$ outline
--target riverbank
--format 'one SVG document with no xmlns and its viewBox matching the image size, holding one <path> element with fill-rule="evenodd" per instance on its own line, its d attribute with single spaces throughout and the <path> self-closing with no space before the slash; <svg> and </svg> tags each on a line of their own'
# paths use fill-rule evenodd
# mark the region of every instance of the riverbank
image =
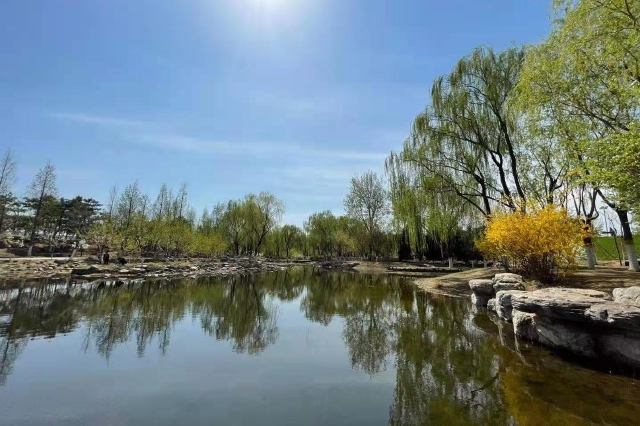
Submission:
<svg viewBox="0 0 640 426">
<path fill-rule="evenodd" d="M 626 268 L 609 265 L 600 265 L 594 270 L 580 269 L 557 286 L 565 287 L 596 290 L 611 293 L 614 288 L 640 286 L 640 273 L 630 271 Z M 493 268 L 475 268 L 459 272 L 435 277 L 416 278 L 415 283 L 422 290 L 432 293 L 460 297 L 469 297 L 471 293 L 468 282 L 473 279 L 490 279 L 498 272 L 504 272 Z M 540 287 L 537 282 L 524 281 L 525 290 L 534 290 Z"/>
</svg>

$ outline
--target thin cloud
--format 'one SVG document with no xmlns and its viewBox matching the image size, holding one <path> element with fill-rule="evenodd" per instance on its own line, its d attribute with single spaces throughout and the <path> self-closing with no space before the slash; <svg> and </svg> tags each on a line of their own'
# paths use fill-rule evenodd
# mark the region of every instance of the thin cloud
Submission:
<svg viewBox="0 0 640 426">
<path fill-rule="evenodd" d="M 128 142 L 188 153 L 195 154 L 215 154 L 265 156 L 276 154 L 288 154 L 300 157 L 319 158 L 335 160 L 370 162 L 383 162 L 388 153 L 367 151 L 343 150 L 336 148 L 326 149 L 302 144 L 265 141 L 231 141 L 199 138 L 187 136 L 176 132 L 162 131 L 156 123 L 110 116 L 63 112 L 49 114 L 54 118 L 77 123 L 108 127 L 120 132 L 121 137 Z"/>
<path fill-rule="evenodd" d="M 357 161 L 381 162 L 387 157 L 387 153 L 359 151 L 346 151 L 338 149 L 320 149 L 315 147 L 296 144 L 266 141 L 256 142 L 235 142 L 196 138 L 179 135 L 161 134 L 136 134 L 126 137 L 131 142 L 140 143 L 183 152 L 197 154 L 231 154 L 261 156 L 266 156 L 276 154 L 285 154 L 315 158 L 324 158 Z"/>
<path fill-rule="evenodd" d="M 50 116 L 57 119 L 78 123 L 89 124 L 113 127 L 142 127 L 151 125 L 151 123 L 141 121 L 98 115 L 75 113 L 51 113 Z"/>
</svg>

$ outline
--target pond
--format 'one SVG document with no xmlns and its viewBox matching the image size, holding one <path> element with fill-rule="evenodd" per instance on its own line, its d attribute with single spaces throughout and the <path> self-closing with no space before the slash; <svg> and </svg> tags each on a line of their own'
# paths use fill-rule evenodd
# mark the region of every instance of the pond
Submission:
<svg viewBox="0 0 640 426">
<path fill-rule="evenodd" d="M 485 313 L 474 314 L 467 300 L 422 293 L 405 278 L 322 272 L 301 268 L 285 272 L 241 277 L 37 286 L 0 290 L 0 424 L 5 425 L 257 425 L 350 425 L 631 425 L 640 423 L 640 380 L 613 375 L 566 362 L 545 350 L 515 342 L 512 334 Z"/>
</svg>

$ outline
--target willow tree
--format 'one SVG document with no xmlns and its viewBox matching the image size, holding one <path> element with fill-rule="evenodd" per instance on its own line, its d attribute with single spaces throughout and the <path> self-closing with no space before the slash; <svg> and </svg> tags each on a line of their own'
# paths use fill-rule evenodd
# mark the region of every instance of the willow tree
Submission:
<svg viewBox="0 0 640 426">
<path fill-rule="evenodd" d="M 640 2 L 623 0 L 583 0 L 578 2 L 562 0 L 554 2 L 559 19 L 547 40 L 529 50 L 518 88 L 520 104 L 536 116 L 540 125 L 552 131 L 577 153 L 583 179 L 597 188 L 598 193 L 607 204 L 615 210 L 621 223 L 630 269 L 639 270 L 628 214 L 630 187 L 634 189 L 637 176 L 637 153 L 627 149 L 631 143 L 638 143 L 637 123 L 640 118 L 640 23 Z M 611 173 L 606 164 L 619 164 L 620 175 Z"/>
<path fill-rule="evenodd" d="M 258 195 L 250 194 L 246 196 L 243 207 L 246 220 L 249 247 L 249 251 L 253 251 L 254 256 L 258 254 L 265 239 L 270 232 L 277 227 L 284 213 L 285 207 L 283 202 L 272 194 L 268 192 L 262 192 Z"/>
<path fill-rule="evenodd" d="M 527 201 L 519 166 L 519 159 L 521 148 L 521 131 L 517 113 L 508 101 L 518 80 L 518 75 L 524 59 L 524 51 L 519 48 L 512 48 L 499 53 L 487 48 L 477 48 L 468 56 L 461 59 L 450 74 L 436 79 L 431 92 L 431 104 L 415 119 L 411 136 L 405 143 L 399 158 L 422 176 L 437 179 L 442 190 L 455 194 L 462 203 L 468 204 L 485 216 L 490 215 L 494 206 L 498 204 L 514 209 L 520 200 Z"/>
<path fill-rule="evenodd" d="M 404 244 L 420 258 L 424 256 L 426 249 L 426 224 L 425 220 L 428 198 L 427 192 L 422 188 L 417 180 L 417 171 L 404 162 L 400 155 L 392 153 L 386 162 L 385 167 L 389 177 L 391 208 L 394 227 L 401 233 Z M 410 253 L 406 252 L 399 257 L 408 257 Z"/>
</svg>

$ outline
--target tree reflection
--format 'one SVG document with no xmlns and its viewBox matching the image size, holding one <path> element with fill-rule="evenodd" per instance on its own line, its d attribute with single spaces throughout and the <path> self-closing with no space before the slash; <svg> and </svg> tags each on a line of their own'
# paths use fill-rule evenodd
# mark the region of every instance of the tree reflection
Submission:
<svg viewBox="0 0 640 426">
<path fill-rule="evenodd" d="M 598 390 L 608 389 L 607 399 L 616 402 L 605 416 L 616 424 L 630 424 L 640 406 L 640 391 L 628 385 L 624 378 L 614 378 L 587 370 L 570 370 L 555 358 L 516 352 L 519 348 L 503 346 L 514 338 L 504 332 L 498 340 L 496 326 L 485 315 L 474 316 L 465 300 L 426 295 L 404 279 L 343 273 L 326 273 L 300 268 L 281 273 L 242 277 L 120 282 L 69 285 L 63 284 L 0 291 L 0 385 L 4 384 L 29 340 L 37 335 L 49 338 L 75 330 L 83 333 L 85 351 L 94 350 L 108 359 L 121 344 L 135 341 L 138 356 L 143 357 L 152 344 L 163 354 L 169 350 L 171 335 L 177 323 L 190 317 L 209 337 L 228 342 L 236 353 L 258 354 L 277 341 L 280 303 L 299 300 L 300 311 L 310 321 L 326 325 L 337 319 L 342 325 L 342 335 L 352 367 L 373 376 L 391 367 L 395 369 L 395 392 L 389 411 L 389 424 L 393 426 L 433 425 L 543 425 L 548 418 L 555 424 L 579 425 L 599 422 Z M 576 398 L 572 383 L 580 383 L 585 390 Z M 621 406 L 631 406 L 634 410 L 616 409 Z"/>
</svg>

